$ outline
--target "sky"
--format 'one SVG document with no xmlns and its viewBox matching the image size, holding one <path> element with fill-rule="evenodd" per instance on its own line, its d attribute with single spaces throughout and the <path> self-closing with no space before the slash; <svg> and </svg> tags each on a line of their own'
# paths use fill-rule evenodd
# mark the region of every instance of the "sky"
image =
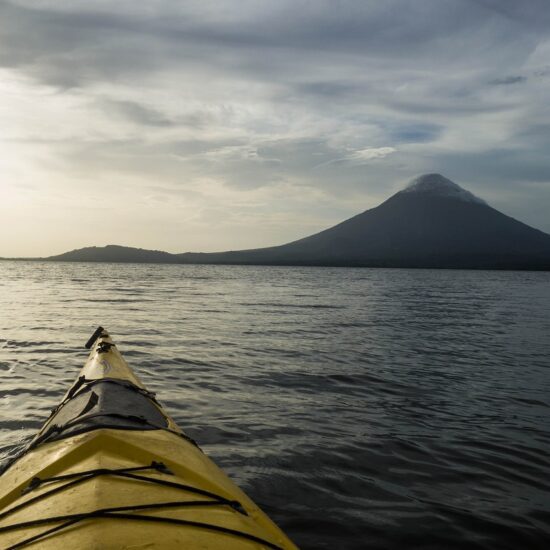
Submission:
<svg viewBox="0 0 550 550">
<path fill-rule="evenodd" d="M 507 214 L 550 233 L 550 11 L 547 0 L 253 0 L 117 0 L 0 0 L 0 256 L 46 256 L 85 246 L 116 244 L 175 252 L 241 249 L 281 244 L 316 232 L 381 203 L 421 173 L 439 172 Z"/>
</svg>

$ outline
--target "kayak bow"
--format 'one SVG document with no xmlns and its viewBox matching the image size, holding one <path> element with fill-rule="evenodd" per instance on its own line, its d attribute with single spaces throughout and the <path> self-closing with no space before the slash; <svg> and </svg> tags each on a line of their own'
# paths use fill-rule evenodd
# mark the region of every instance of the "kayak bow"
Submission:
<svg viewBox="0 0 550 550">
<path fill-rule="evenodd" d="M 298 550 L 284 534 L 198 447 L 175 423 L 132 371 L 107 333 L 100 327 L 88 342 L 91 353 L 78 378 L 26 449 L 8 466 L 0 477 L 0 548 L 9 549 L 32 547 L 48 550 L 64 548 L 131 549 Z"/>
</svg>

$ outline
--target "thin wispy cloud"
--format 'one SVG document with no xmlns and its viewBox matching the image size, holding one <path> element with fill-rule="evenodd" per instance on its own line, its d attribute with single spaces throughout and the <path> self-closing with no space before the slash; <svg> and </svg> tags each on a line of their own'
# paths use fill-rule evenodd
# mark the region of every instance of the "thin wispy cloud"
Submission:
<svg viewBox="0 0 550 550">
<path fill-rule="evenodd" d="M 381 159 L 393 153 L 397 150 L 392 147 L 381 147 L 377 148 L 367 147 L 369 148 L 360 149 L 355 151 L 351 153 L 346 158 L 353 161 L 364 162 L 376 159 Z"/>
</svg>

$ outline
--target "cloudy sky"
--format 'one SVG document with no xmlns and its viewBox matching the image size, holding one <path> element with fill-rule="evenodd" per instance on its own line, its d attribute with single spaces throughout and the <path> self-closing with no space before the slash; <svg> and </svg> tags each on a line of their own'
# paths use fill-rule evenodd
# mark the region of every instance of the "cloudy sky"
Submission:
<svg viewBox="0 0 550 550">
<path fill-rule="evenodd" d="M 439 172 L 487 200 L 492 206 L 550 233 L 550 11 L 547 0 L 215 0 L 107 0 L 0 0 L 0 256 L 49 255 L 89 245 L 120 244 L 178 252 L 226 250 L 280 244 L 315 232 L 376 205 L 423 172 Z"/>
</svg>

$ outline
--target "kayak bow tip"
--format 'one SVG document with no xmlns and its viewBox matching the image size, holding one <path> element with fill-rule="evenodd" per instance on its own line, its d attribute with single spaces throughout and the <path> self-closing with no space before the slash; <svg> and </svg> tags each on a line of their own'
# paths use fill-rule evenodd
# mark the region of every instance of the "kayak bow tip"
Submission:
<svg viewBox="0 0 550 550">
<path fill-rule="evenodd" d="M 94 344 L 99 337 L 107 337 L 109 336 L 107 332 L 102 326 L 98 326 L 98 327 L 91 336 L 86 343 L 85 346 L 86 349 L 91 349 Z"/>
</svg>

